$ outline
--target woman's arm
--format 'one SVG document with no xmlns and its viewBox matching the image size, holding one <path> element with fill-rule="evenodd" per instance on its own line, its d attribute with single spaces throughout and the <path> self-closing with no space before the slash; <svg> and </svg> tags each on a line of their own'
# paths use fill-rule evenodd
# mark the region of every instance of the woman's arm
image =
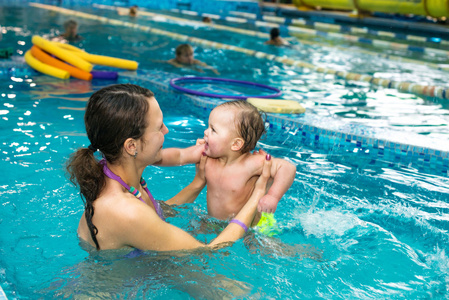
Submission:
<svg viewBox="0 0 449 300">
<path fill-rule="evenodd" d="M 250 227 L 253 221 L 259 201 L 263 196 L 265 194 L 267 181 L 270 177 L 270 171 L 272 163 L 271 156 L 267 154 L 264 164 L 262 173 L 256 182 L 254 190 L 250 198 L 246 204 L 234 218 L 234 219 L 244 223 L 248 229 Z M 221 246 L 218 245 L 225 243 L 232 242 L 240 238 L 244 235 L 245 231 L 241 226 L 235 223 L 229 223 L 229 225 L 223 230 L 217 238 L 212 241 L 208 246 L 216 248 Z"/>
<path fill-rule="evenodd" d="M 187 203 L 191 203 L 195 201 L 199 194 L 206 185 L 205 173 L 204 173 L 207 156 L 203 155 L 200 161 L 196 166 L 196 174 L 192 182 L 182 190 L 178 194 L 172 198 L 166 201 L 167 204 L 172 205 L 181 205 Z"/>
<path fill-rule="evenodd" d="M 133 216 L 126 224 L 127 229 L 123 230 L 122 238 L 125 245 L 131 246 L 143 250 L 169 251 L 194 249 L 204 247 L 217 248 L 221 244 L 233 242 L 240 238 L 244 235 L 245 231 L 241 226 L 235 223 L 230 223 L 211 243 L 206 245 L 200 242 L 183 230 L 161 220 L 154 211 L 149 207 L 146 209 L 136 209 L 132 212 Z M 254 218 L 259 200 L 265 194 L 266 184 L 270 175 L 271 161 L 267 155 L 262 174 L 257 181 L 253 193 L 248 201 L 235 218 L 236 219 L 249 227 Z"/>
</svg>

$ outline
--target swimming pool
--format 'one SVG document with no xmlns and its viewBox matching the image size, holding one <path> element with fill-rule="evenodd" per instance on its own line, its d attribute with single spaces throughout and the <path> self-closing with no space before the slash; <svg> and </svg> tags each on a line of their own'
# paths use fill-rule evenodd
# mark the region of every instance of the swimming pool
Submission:
<svg viewBox="0 0 449 300">
<path fill-rule="evenodd" d="M 88 255 L 78 244 L 76 225 L 82 209 L 81 199 L 65 177 L 62 165 L 70 153 L 79 146 L 87 144 L 83 124 L 83 108 L 92 91 L 112 82 L 96 81 L 91 83 L 75 80 L 64 82 L 17 68 L 2 71 L 0 86 L 2 92 L 0 166 L 2 172 L 0 225 L 0 280 L 9 299 L 94 297 L 101 298 L 227 298 L 240 295 L 250 298 L 363 298 L 443 298 L 448 296 L 448 189 L 448 175 L 393 163 L 387 159 L 373 161 L 370 156 L 356 152 L 345 143 L 335 142 L 331 150 L 309 138 L 301 139 L 289 125 L 280 120 L 272 122 L 273 126 L 261 145 L 275 156 L 287 158 L 298 166 L 294 184 L 280 204 L 276 216 L 282 233 L 270 239 L 256 232 L 229 247 L 216 252 L 181 255 L 177 253 L 140 253 L 132 257 L 118 250 Z M 140 84 L 154 91 L 164 113 L 165 122 L 169 129 L 165 146 L 183 147 L 191 144 L 203 133 L 209 109 L 217 102 L 171 92 L 165 83 L 173 76 L 191 74 L 186 70 L 170 69 L 147 60 L 147 54 L 156 52 L 147 48 L 163 45 L 153 57 L 164 59 L 171 56 L 175 42 L 156 36 L 148 37 L 138 32 L 122 41 L 125 30 L 117 27 L 106 26 L 87 29 L 82 35 L 94 37 L 83 42 L 86 49 L 102 50 L 106 41 L 99 38 L 104 35 L 120 46 L 108 50 L 108 55 L 134 57 L 142 62 L 140 73 L 122 73 L 120 81 Z M 17 34 L 4 34 L 4 41 L 26 41 L 18 48 L 28 49 L 31 34 L 47 32 L 66 17 L 45 13 L 48 24 L 40 22 L 45 12 L 27 8 L 17 8 L 14 21 Z M 144 174 L 156 199 L 167 199 L 188 182 L 195 172 L 192 166 L 171 168 L 150 167 Z M 212 223 L 206 216 L 205 194 L 193 204 L 178 208 L 178 215 L 170 221 L 204 241 L 215 237 L 214 230 L 202 231 L 203 222 Z M 264 62 L 268 67 L 251 68 L 246 64 L 239 74 L 250 80 L 271 79 L 262 81 L 279 87 L 286 82 L 289 69 L 272 62 Z M 227 52 L 218 52 L 217 56 L 223 58 L 223 76 L 238 79 L 229 65 L 228 54 L 237 64 L 261 62 Z M 196 48 L 199 58 L 213 65 L 217 55 L 208 49 Z M 322 79 L 333 87 L 337 85 L 334 80 L 310 74 L 298 74 L 304 80 L 319 83 Z M 332 109 L 320 111 L 315 109 L 317 122 L 333 113 Z M 99 24 L 80 20 L 85 27 Z M 317 252 L 322 253 L 322 259 L 314 259 Z M 25 28 L 26 20 L 33 22 Z"/>
</svg>

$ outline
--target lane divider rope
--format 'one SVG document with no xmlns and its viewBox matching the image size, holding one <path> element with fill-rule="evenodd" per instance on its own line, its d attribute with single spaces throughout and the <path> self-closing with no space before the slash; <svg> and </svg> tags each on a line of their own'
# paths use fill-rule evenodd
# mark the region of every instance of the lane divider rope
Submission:
<svg viewBox="0 0 449 300">
<path fill-rule="evenodd" d="M 145 16 L 155 18 L 151 21 L 160 22 L 165 22 L 164 19 L 178 21 L 187 24 L 193 24 L 212 27 L 219 30 L 224 30 L 241 34 L 263 38 L 269 38 L 269 34 L 255 31 L 242 29 L 233 27 L 215 24 L 206 24 L 200 21 L 190 20 L 158 13 L 153 13 L 144 11 L 140 11 L 139 14 Z M 365 54 L 397 61 L 423 65 L 442 71 L 449 71 L 449 66 L 426 62 L 393 55 L 375 52 L 359 48 L 357 51 Z M 130 8 L 112 6 L 99 4 L 93 4 L 93 6 L 102 9 L 119 10 L 123 13 L 127 13 Z M 221 16 L 204 13 L 200 13 L 192 11 L 183 11 L 183 14 L 193 16 L 209 16 L 219 20 Z M 311 45 L 318 45 L 322 47 L 330 47 L 322 43 L 307 40 L 296 37 L 297 40 L 304 44 Z M 333 48 L 337 48 L 346 52 L 349 50 L 346 48 L 336 46 L 332 46 Z M 174 12 L 180 11 L 178 9 L 171 10 Z M 271 27 L 263 27 L 268 29 Z"/>
<path fill-rule="evenodd" d="M 438 45 L 449 46 L 449 40 L 445 40 L 440 38 L 428 37 L 398 33 L 391 32 L 389 31 L 377 30 L 365 27 L 364 28 L 345 25 L 331 24 L 300 18 L 295 19 L 276 16 L 265 15 L 261 15 L 260 18 L 264 21 L 272 22 L 285 25 L 293 24 L 299 26 L 310 26 L 319 30 L 338 31 L 342 33 L 363 34 L 367 34 L 382 37 L 394 38 L 400 40 L 419 42 L 425 42 Z M 231 11 L 230 14 L 232 14 L 253 20 L 258 18 L 256 14 Z M 255 21 L 248 21 L 253 22 Z"/>
<path fill-rule="evenodd" d="M 436 55 L 445 57 L 449 57 L 449 51 L 434 48 L 417 46 L 400 43 L 362 37 L 336 32 L 328 32 L 322 30 L 329 30 L 329 29 L 342 31 L 343 27 L 339 25 L 322 23 L 317 22 L 313 23 L 302 19 L 289 19 L 281 17 L 269 16 L 261 16 L 264 21 L 256 20 L 249 20 L 242 18 L 233 18 L 238 19 L 238 23 L 246 23 L 253 24 L 258 27 L 278 27 L 285 30 L 290 34 L 294 33 L 299 34 L 304 34 L 316 36 L 333 38 L 355 43 L 367 44 L 379 48 L 408 51 L 432 55 Z M 172 9 L 171 11 L 183 14 L 194 15 L 191 11 Z M 371 30 L 358 28 L 351 33 L 371 33 Z M 377 33 L 381 32 L 382 36 L 396 37 L 396 34 L 379 31 Z M 318 24 L 314 27 L 319 29 L 304 28 L 299 26 L 310 26 L 314 24 Z M 413 40 L 418 41 L 422 41 L 422 37 L 413 36 Z M 196 16 L 206 16 L 203 14 L 194 12 Z M 449 45 L 449 41 L 443 41 L 442 45 Z M 223 20 L 232 21 L 228 17 L 224 17 Z M 297 26 L 289 26 L 290 24 L 297 25 Z"/>
</svg>

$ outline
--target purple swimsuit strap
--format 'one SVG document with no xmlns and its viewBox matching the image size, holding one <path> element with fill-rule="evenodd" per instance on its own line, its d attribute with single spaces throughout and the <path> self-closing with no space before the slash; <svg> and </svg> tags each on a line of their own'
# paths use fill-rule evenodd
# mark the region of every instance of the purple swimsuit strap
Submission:
<svg viewBox="0 0 449 300">
<path fill-rule="evenodd" d="M 103 158 L 100 162 L 103 166 L 103 171 L 106 176 L 120 183 L 123 187 L 129 191 L 130 190 L 130 186 L 129 186 L 122 180 L 120 176 L 119 176 L 114 173 L 108 168 L 106 160 Z M 165 221 L 165 218 L 163 217 L 162 210 L 159 204 L 153 197 L 151 193 L 147 187 L 145 186 L 144 188 L 153 204 L 154 207 L 157 213 L 161 219 Z M 142 202 L 146 204 L 146 202 L 141 198 L 143 197 L 139 197 L 139 198 Z"/>
</svg>

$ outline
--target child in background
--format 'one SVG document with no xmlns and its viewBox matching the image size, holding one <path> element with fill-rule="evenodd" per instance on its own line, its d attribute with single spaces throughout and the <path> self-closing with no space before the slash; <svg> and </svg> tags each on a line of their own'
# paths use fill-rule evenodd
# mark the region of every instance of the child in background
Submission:
<svg viewBox="0 0 449 300">
<path fill-rule="evenodd" d="M 264 43 L 268 45 L 283 46 L 290 46 L 290 43 L 282 38 L 280 36 L 280 32 L 279 28 L 272 28 L 270 32 L 270 40 L 269 40 Z"/>
<path fill-rule="evenodd" d="M 170 64 L 176 67 L 180 68 L 185 67 L 189 67 L 195 70 L 201 72 L 205 71 L 200 68 L 194 66 L 199 66 L 205 69 L 209 69 L 217 75 L 221 74 L 217 70 L 210 66 L 205 63 L 194 58 L 194 52 L 192 47 L 188 44 L 180 44 L 176 49 L 176 57 L 167 61 Z"/>
<path fill-rule="evenodd" d="M 134 17 L 138 16 L 137 15 L 138 7 L 137 5 L 134 5 L 130 7 L 129 12 L 129 16 Z"/>
<path fill-rule="evenodd" d="M 212 19 L 210 17 L 206 16 L 202 18 L 202 22 L 205 23 L 212 23 Z"/>
<path fill-rule="evenodd" d="M 64 26 L 65 32 L 56 37 L 51 40 L 54 41 L 62 42 L 66 41 L 71 42 L 75 42 L 79 41 L 83 39 L 84 38 L 77 33 L 78 29 L 78 23 L 73 20 L 69 20 L 64 23 Z"/>
</svg>

